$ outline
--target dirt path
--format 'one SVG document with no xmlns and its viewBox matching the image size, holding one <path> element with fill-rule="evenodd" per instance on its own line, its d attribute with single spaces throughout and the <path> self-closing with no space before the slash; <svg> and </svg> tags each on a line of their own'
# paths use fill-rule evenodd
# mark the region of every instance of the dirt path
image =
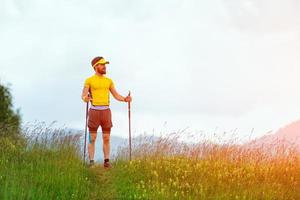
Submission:
<svg viewBox="0 0 300 200">
<path fill-rule="evenodd" d="M 91 195 L 91 200 L 104 200 L 102 199 L 109 200 L 114 200 L 119 199 L 117 195 L 117 191 L 116 190 L 115 185 L 113 182 L 113 177 L 112 179 L 113 173 L 112 169 L 105 169 L 104 170 L 103 165 L 95 165 L 95 167 L 89 169 L 92 175 L 93 181 L 95 183 L 93 192 Z"/>
</svg>

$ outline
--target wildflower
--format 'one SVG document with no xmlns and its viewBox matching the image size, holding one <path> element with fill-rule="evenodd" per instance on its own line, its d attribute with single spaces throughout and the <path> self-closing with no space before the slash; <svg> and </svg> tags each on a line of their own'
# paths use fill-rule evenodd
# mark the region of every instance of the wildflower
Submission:
<svg viewBox="0 0 300 200">
<path fill-rule="evenodd" d="M 154 169 L 153 173 L 157 178 L 158 176 L 158 174 Z"/>
</svg>

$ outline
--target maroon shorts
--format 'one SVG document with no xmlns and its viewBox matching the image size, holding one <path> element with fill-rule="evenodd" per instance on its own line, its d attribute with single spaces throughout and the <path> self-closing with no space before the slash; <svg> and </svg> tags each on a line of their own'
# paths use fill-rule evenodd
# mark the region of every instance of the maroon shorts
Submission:
<svg viewBox="0 0 300 200">
<path fill-rule="evenodd" d="M 101 126 L 102 130 L 102 132 L 106 131 L 110 131 L 112 126 L 113 126 L 111 116 L 111 111 L 109 108 L 104 110 L 99 110 L 89 109 L 88 118 L 88 125 L 89 131 L 97 131 L 99 126 Z"/>
</svg>

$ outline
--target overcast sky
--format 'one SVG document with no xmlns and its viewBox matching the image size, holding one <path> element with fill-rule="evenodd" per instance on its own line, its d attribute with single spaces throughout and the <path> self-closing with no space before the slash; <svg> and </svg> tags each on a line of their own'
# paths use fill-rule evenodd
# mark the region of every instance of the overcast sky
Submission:
<svg viewBox="0 0 300 200">
<path fill-rule="evenodd" d="M 300 28 L 300 2 L 296 0 L 215 0 L 204 1 L 192 0 L 172 0 L 160 1 L 156 0 L 106 1 L 86 0 L 60 1 L 56 0 L 48 1 L 29 0 L 25 1 L 9 0 L 0 0 L 0 77 L 2 85 L 10 83 L 15 107 L 21 109 L 23 122 L 44 121 L 49 123 L 53 121 L 71 128 L 84 129 L 85 106 L 80 97 L 84 80 L 95 72 L 90 65 L 91 59 L 96 56 L 103 56 L 112 63 L 107 66 L 107 76 L 113 79 L 118 92 L 125 96 L 130 89 L 133 97 L 132 108 L 132 120 L 133 134 L 148 133 L 160 134 L 185 129 L 197 135 L 201 132 L 210 133 L 236 130 L 240 137 L 247 137 L 254 127 L 253 137 L 260 136 L 300 118 L 299 68 Z M 127 107 L 125 103 L 118 102 L 111 97 L 114 127 L 112 134 L 124 137 L 128 135 Z"/>
</svg>

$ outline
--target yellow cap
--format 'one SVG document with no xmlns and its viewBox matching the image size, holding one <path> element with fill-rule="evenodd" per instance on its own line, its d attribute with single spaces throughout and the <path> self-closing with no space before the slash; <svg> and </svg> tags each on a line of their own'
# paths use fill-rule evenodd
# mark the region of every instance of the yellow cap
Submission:
<svg viewBox="0 0 300 200">
<path fill-rule="evenodd" d="M 110 63 L 103 58 L 100 59 L 100 60 L 96 62 L 93 66 L 94 67 L 98 64 L 108 64 Z"/>
</svg>

